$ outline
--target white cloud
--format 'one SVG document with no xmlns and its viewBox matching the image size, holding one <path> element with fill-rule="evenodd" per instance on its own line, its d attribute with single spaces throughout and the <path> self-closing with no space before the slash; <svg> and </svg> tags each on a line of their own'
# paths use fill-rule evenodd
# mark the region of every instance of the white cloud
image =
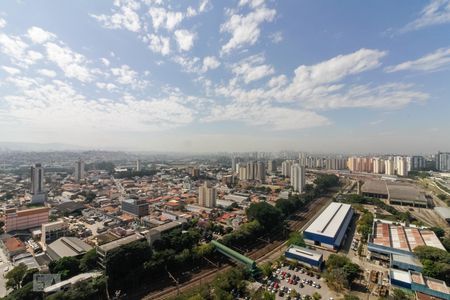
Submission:
<svg viewBox="0 0 450 300">
<path fill-rule="evenodd" d="M 288 82 L 288 80 L 286 76 L 284 75 L 278 75 L 280 76 L 273 77 L 269 80 L 268 85 L 271 88 L 281 87 L 286 85 Z"/>
<path fill-rule="evenodd" d="M 50 132 L 63 132 L 67 134 L 75 133 L 80 134 L 92 134 L 92 132 L 99 132 L 103 134 L 111 132 L 140 132 L 157 131 L 189 124 L 194 120 L 193 111 L 189 108 L 181 104 L 181 99 L 176 97 L 137 99 L 131 96 L 125 96 L 116 100 L 107 99 L 91 100 L 80 94 L 69 84 L 55 79 L 52 83 L 41 85 L 34 82 L 23 89 L 19 94 L 4 96 L 6 106 L 0 107 L 0 114 L 4 113 L 14 118 L 21 128 Z M 116 125 L 120 120 L 120 126 Z"/>
<path fill-rule="evenodd" d="M 159 53 L 165 56 L 169 54 L 170 52 L 170 39 L 167 37 L 162 36 L 158 36 L 154 34 L 150 34 L 147 40 L 149 44 L 149 48 L 154 52 Z"/>
<path fill-rule="evenodd" d="M 40 53 L 33 50 L 27 50 L 29 46 L 19 37 L 15 36 L 9 36 L 3 33 L 0 33 L 0 51 L 9 57 L 16 64 L 26 67 L 30 65 L 35 63 L 35 62 L 43 57 Z"/>
<path fill-rule="evenodd" d="M 148 82 L 144 80 L 139 80 L 139 76 L 138 72 L 137 72 L 127 65 L 123 65 L 119 68 L 111 68 L 111 72 L 116 78 L 116 82 L 123 85 L 127 86 L 131 86 L 134 89 L 141 89 L 148 85 Z"/>
<path fill-rule="evenodd" d="M 207 122 L 230 121 L 239 121 L 254 126 L 262 127 L 265 130 L 291 130 L 322 126 L 330 124 L 327 118 L 312 111 L 292 109 L 288 108 L 272 106 L 266 103 L 250 104 L 233 103 L 225 106 L 215 106 L 207 117 L 203 118 L 202 121 Z"/>
<path fill-rule="evenodd" d="M 204 56 L 202 70 L 203 72 L 207 72 L 208 70 L 212 70 L 218 68 L 220 65 L 221 64 L 219 60 L 214 56 L 206 56 L 205 58 Z"/>
<path fill-rule="evenodd" d="M 256 81 L 267 76 L 272 75 L 275 71 L 273 67 L 267 64 L 263 64 L 265 60 L 264 56 L 260 54 L 261 55 L 254 55 L 244 59 L 238 62 L 232 66 L 232 72 L 237 76 L 242 79 L 247 84 L 251 82 Z"/>
<path fill-rule="evenodd" d="M 98 82 L 97 81 L 96 86 L 101 89 L 105 89 L 109 91 L 113 91 L 113 90 L 117 89 L 117 86 L 112 83 Z"/>
<path fill-rule="evenodd" d="M 238 5 L 241 6 L 249 5 L 250 7 L 255 8 L 262 5 L 266 1 L 262 0 L 240 0 Z"/>
<path fill-rule="evenodd" d="M 36 73 L 39 73 L 41 75 L 52 78 L 56 77 L 56 75 L 57 75 L 55 71 L 47 69 L 40 69 L 36 71 L 38 72 Z"/>
<path fill-rule="evenodd" d="M 101 63 L 102 61 L 103 65 L 108 66 L 110 65 L 110 61 L 106 58 L 101 58 Z"/>
<path fill-rule="evenodd" d="M 232 14 L 226 22 L 221 25 L 221 32 L 227 32 L 231 34 L 231 38 L 226 44 L 222 46 L 222 53 L 228 53 L 233 50 L 241 48 L 247 45 L 252 45 L 256 43 L 261 33 L 260 26 L 263 22 L 271 22 L 274 18 L 277 12 L 273 9 L 268 9 L 263 5 L 258 7 L 245 16 L 237 13 Z"/>
<path fill-rule="evenodd" d="M 409 23 L 399 31 L 404 32 L 421 29 L 427 27 L 435 25 L 450 23 L 450 0 L 432 0 L 428 5 L 424 7 L 417 19 Z"/>
<path fill-rule="evenodd" d="M 86 65 L 87 62 L 84 56 L 71 50 L 71 49 L 66 46 L 61 46 L 51 42 L 47 42 L 45 46 L 47 53 L 47 59 L 53 62 L 64 72 L 67 77 L 72 78 L 78 79 L 79 81 L 86 82 L 92 81 L 94 77 L 92 73 Z"/>
<path fill-rule="evenodd" d="M 41 44 L 49 40 L 51 40 L 55 38 L 55 36 L 54 34 L 44 30 L 41 28 L 34 26 L 30 28 L 29 28 L 27 32 L 27 37 L 31 39 L 33 43 L 36 43 Z"/>
<path fill-rule="evenodd" d="M 0 29 L 5 27 L 7 23 L 5 19 L 1 18 L 0 19 Z"/>
<path fill-rule="evenodd" d="M 149 13 L 152 19 L 153 28 L 157 31 L 162 27 L 166 28 L 168 31 L 172 31 L 175 28 L 180 24 L 184 17 L 183 13 L 179 12 L 168 11 L 164 8 L 160 7 L 152 7 L 149 9 Z"/>
<path fill-rule="evenodd" d="M 276 44 L 281 42 L 282 40 L 283 42 L 283 36 L 282 32 L 279 31 L 277 32 L 272 33 L 269 37 L 270 38 L 272 42 Z"/>
<path fill-rule="evenodd" d="M 397 65 L 388 67 L 385 69 L 388 73 L 407 70 L 430 71 L 438 70 L 450 65 L 450 48 L 441 48 L 432 53 L 430 53 L 416 60 L 411 61 L 407 61 Z"/>
<path fill-rule="evenodd" d="M 326 61 L 310 66 L 301 65 L 294 71 L 295 75 L 291 83 L 286 90 L 285 99 L 292 99 L 325 93 L 329 93 L 332 90 L 339 88 L 339 86 L 327 86 L 327 85 L 340 80 L 350 75 L 356 74 L 376 68 L 380 66 L 380 59 L 386 55 L 385 51 L 369 49 L 361 49 L 350 54 L 344 55 L 340 55 Z"/>
<path fill-rule="evenodd" d="M 16 75 L 21 73 L 21 70 L 13 67 L 3 66 L 2 65 L 2 69 L 6 72 L 11 75 Z"/>
<path fill-rule="evenodd" d="M 200 2 L 198 11 L 201 13 L 206 11 L 208 8 L 209 4 L 209 0 L 201 0 Z"/>
<path fill-rule="evenodd" d="M 180 51 L 189 51 L 193 46 L 194 45 L 195 33 L 183 29 L 181 30 L 177 30 L 174 32 L 177 43 L 179 47 Z"/>
<path fill-rule="evenodd" d="M 117 8 L 113 10 L 113 15 L 107 15 L 103 14 L 99 15 L 91 14 L 91 18 L 92 17 L 102 24 L 105 28 L 114 29 L 126 29 L 133 32 L 139 32 L 141 28 L 141 22 L 137 11 L 141 8 L 139 3 L 133 0 L 129 0 L 127 1 L 115 1 L 114 4 Z"/>
</svg>

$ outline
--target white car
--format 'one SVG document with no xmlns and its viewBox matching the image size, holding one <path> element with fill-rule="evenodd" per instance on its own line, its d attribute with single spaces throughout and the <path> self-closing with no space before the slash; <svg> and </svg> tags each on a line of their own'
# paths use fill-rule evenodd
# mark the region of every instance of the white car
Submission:
<svg viewBox="0 0 450 300">
<path fill-rule="evenodd" d="M 9 266 L 8 266 L 4 268 L 4 272 L 8 272 L 9 270 Z"/>
</svg>

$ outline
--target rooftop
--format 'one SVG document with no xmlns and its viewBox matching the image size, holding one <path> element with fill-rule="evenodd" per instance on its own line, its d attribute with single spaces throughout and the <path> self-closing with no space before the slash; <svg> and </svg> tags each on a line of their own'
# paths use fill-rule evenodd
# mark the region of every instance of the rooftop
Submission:
<svg viewBox="0 0 450 300">
<path fill-rule="evenodd" d="M 334 238 L 336 235 L 347 214 L 351 209 L 351 205 L 347 204 L 332 202 L 314 221 L 305 231 L 312 233 Z"/>
<path fill-rule="evenodd" d="M 406 227 L 383 222 L 379 220 L 376 220 L 374 226 L 374 231 L 372 234 L 374 244 L 393 248 L 411 252 L 413 251 L 415 247 L 424 245 L 438 248 L 444 250 L 445 249 L 433 231 L 427 229 L 423 229 L 412 227 Z"/>
<path fill-rule="evenodd" d="M 410 273 L 408 271 L 404 271 L 395 269 L 390 269 L 390 273 L 391 279 L 398 280 L 398 281 L 405 282 L 411 284 L 412 281 Z"/>
<path fill-rule="evenodd" d="M 450 221 L 450 207 L 435 207 L 434 209 L 437 214 L 441 216 L 444 220 Z"/>
<path fill-rule="evenodd" d="M 306 248 L 294 245 L 292 245 L 285 251 L 299 256 L 300 256 L 312 259 L 317 261 L 321 259 L 323 255 L 319 252 Z"/>
<path fill-rule="evenodd" d="M 104 252 L 107 252 L 127 244 L 131 243 L 135 241 L 141 240 L 145 237 L 137 233 L 136 233 L 120 239 L 118 239 L 116 240 L 102 245 L 98 248 Z"/>
<path fill-rule="evenodd" d="M 54 259 L 65 257 L 70 257 L 77 256 L 86 252 L 93 248 L 81 240 L 75 237 L 62 237 L 48 245 L 47 250 L 50 250 L 49 255 L 54 256 L 53 253 L 59 257 L 52 257 Z"/>
</svg>

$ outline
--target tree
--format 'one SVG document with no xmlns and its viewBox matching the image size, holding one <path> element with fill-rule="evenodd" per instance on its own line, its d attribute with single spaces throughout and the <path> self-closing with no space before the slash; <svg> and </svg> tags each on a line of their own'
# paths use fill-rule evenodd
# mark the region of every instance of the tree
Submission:
<svg viewBox="0 0 450 300">
<path fill-rule="evenodd" d="M 303 238 L 303 234 L 299 232 L 295 231 L 295 232 L 290 233 L 288 243 L 288 245 L 295 245 L 303 247 L 306 247 L 306 244 Z"/>
<path fill-rule="evenodd" d="M 314 292 L 314 294 L 312 296 L 314 300 L 319 300 L 323 297 L 317 292 Z"/>
<path fill-rule="evenodd" d="M 83 255 L 83 256 L 80 260 L 80 262 L 79 267 L 82 272 L 86 272 L 95 269 L 97 266 L 97 254 L 96 249 L 91 249 Z"/>
<path fill-rule="evenodd" d="M 271 230 L 281 224 L 281 213 L 279 209 L 265 202 L 260 202 L 258 203 L 252 203 L 246 211 L 247 216 L 249 220 L 256 220 L 267 230 Z"/>
<path fill-rule="evenodd" d="M 444 194 L 440 194 L 437 196 L 440 200 L 445 201 L 448 197 Z"/>
<path fill-rule="evenodd" d="M 430 230 L 431 230 L 435 233 L 438 238 L 441 238 L 445 236 L 445 230 L 439 227 L 431 227 Z"/>
<path fill-rule="evenodd" d="M 1 299 L 5 300 L 41 300 L 42 298 L 42 293 L 40 292 L 34 292 L 33 289 L 33 284 L 34 283 L 30 282 L 28 283 L 23 285 L 22 288 L 13 291 L 5 297 Z"/>
<path fill-rule="evenodd" d="M 392 297 L 393 300 L 401 300 L 410 299 L 410 298 L 403 290 L 399 289 L 394 289 Z"/>
<path fill-rule="evenodd" d="M 344 300 L 360 300 L 360 298 L 356 296 L 352 295 L 345 295 L 343 299 Z"/>
<path fill-rule="evenodd" d="M 283 214 L 285 216 L 287 216 L 294 212 L 296 209 L 296 208 L 293 201 L 290 199 L 281 199 L 277 200 L 275 207 L 279 209 Z"/>
<path fill-rule="evenodd" d="M 4 276 L 7 280 L 6 283 L 6 287 L 15 290 L 19 289 L 22 285 L 22 281 L 25 275 L 27 270 L 27 266 L 23 263 L 20 263 L 19 265 L 15 267 Z"/>
<path fill-rule="evenodd" d="M 52 273 L 56 273 L 60 274 L 63 280 L 71 277 L 76 275 L 80 273 L 79 262 L 79 260 L 73 257 L 64 257 L 56 261 L 53 261 L 49 264 L 49 268 Z"/>
<path fill-rule="evenodd" d="M 261 270 L 263 275 L 267 277 L 269 277 L 272 273 L 272 266 L 270 262 L 266 262 L 261 265 L 260 264 L 260 268 Z"/>
</svg>

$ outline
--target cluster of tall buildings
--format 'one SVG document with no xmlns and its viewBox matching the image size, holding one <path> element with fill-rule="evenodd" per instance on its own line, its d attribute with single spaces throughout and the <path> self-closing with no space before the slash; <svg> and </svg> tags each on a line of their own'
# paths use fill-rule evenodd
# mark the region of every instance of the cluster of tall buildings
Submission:
<svg viewBox="0 0 450 300">
<path fill-rule="evenodd" d="M 307 168 L 313 168 L 333 170 L 341 170 L 346 169 L 347 162 L 346 158 L 338 157 L 326 157 L 306 155 L 305 153 L 299 153 L 299 164 Z"/>
<path fill-rule="evenodd" d="M 407 176 L 410 171 L 423 169 L 425 166 L 425 161 L 424 157 L 420 156 L 399 156 L 377 157 L 361 157 L 353 156 L 348 158 L 347 165 L 349 170 L 353 172 L 363 172 L 381 174 L 392 175 Z"/>
<path fill-rule="evenodd" d="M 249 161 L 247 162 L 240 162 L 236 163 L 235 168 L 235 172 L 237 172 L 240 180 L 257 180 L 263 182 L 265 181 L 266 171 L 266 164 L 262 161 Z"/>
<path fill-rule="evenodd" d="M 284 162 L 283 160 L 281 167 L 282 175 L 288 178 L 290 178 L 290 182 L 292 187 L 295 192 L 303 192 L 303 189 L 306 183 L 305 178 L 305 166 L 302 165 L 294 160 L 285 160 Z"/>
</svg>

